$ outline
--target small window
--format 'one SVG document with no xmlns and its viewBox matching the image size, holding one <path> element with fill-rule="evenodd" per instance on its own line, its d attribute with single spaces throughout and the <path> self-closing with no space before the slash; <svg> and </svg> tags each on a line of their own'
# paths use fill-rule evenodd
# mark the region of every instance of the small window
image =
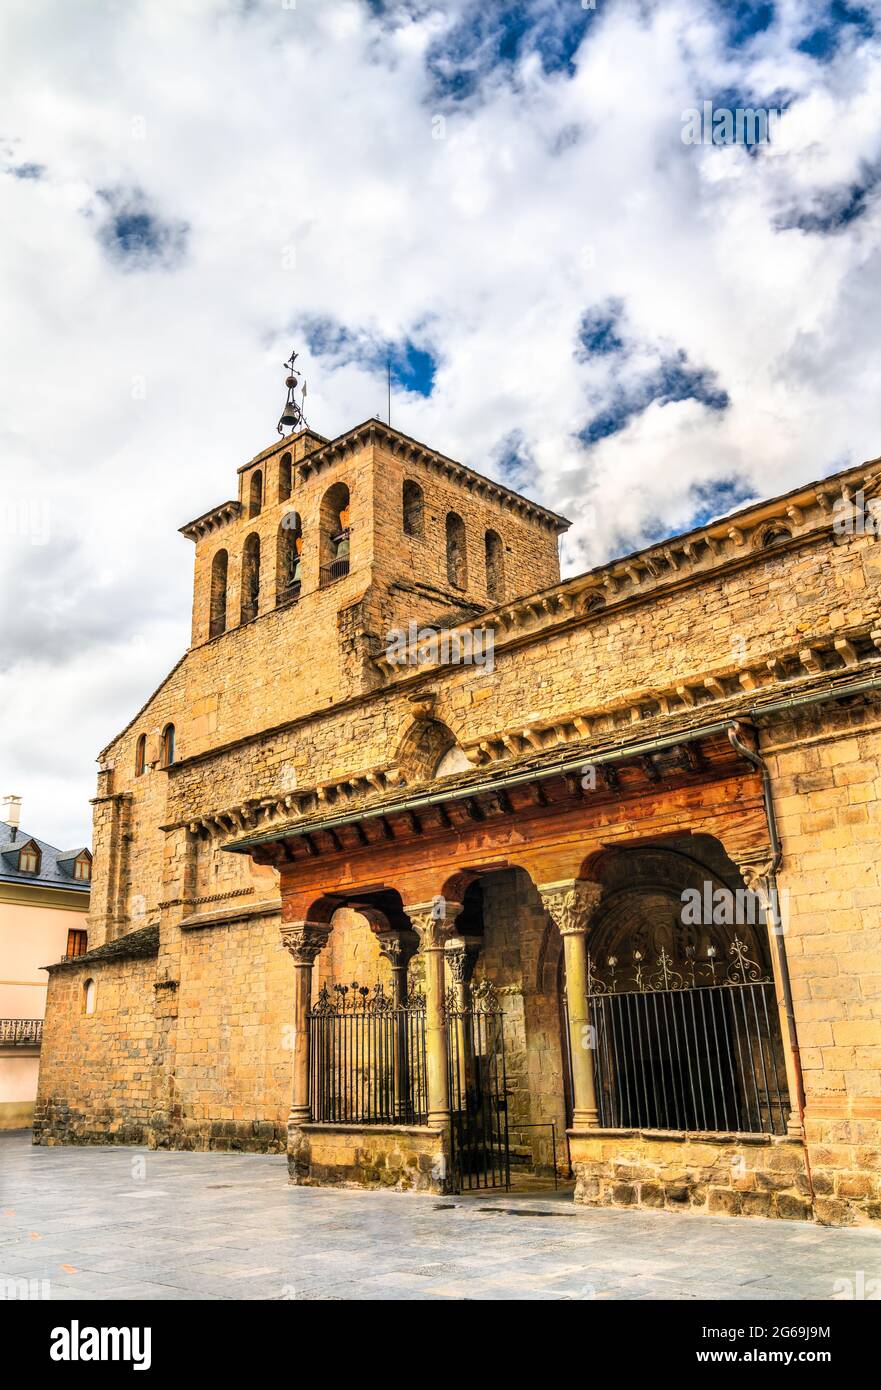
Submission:
<svg viewBox="0 0 881 1390">
<path fill-rule="evenodd" d="M 325 585 L 348 575 L 350 566 L 350 542 L 349 519 L 350 496 L 347 484 L 338 481 L 330 487 L 322 499 L 319 518 L 320 585 Z"/>
<path fill-rule="evenodd" d="M 784 544 L 793 537 L 791 531 L 784 526 L 777 523 L 766 528 L 762 534 L 760 540 L 760 544 L 762 548 L 769 548 Z"/>
<path fill-rule="evenodd" d="M 87 949 L 87 931 L 83 929 L 69 929 L 67 939 L 66 958 L 71 959 L 76 958 L 85 954 Z"/>
<path fill-rule="evenodd" d="M 74 878 L 81 881 L 90 881 L 91 877 L 91 862 L 86 854 L 77 858 L 74 862 Z"/>
<path fill-rule="evenodd" d="M 83 983 L 83 1012 L 87 1015 L 94 1015 L 96 1006 L 96 987 L 94 979 L 90 978 Z"/>
<path fill-rule="evenodd" d="M 142 733 L 139 737 L 136 744 L 135 771 L 135 776 L 141 776 L 145 770 L 146 735 Z"/>
<path fill-rule="evenodd" d="M 175 729 L 173 724 L 169 723 L 162 732 L 162 767 L 168 767 L 174 763 L 175 749 Z"/>
<path fill-rule="evenodd" d="M 260 600 L 260 537 L 255 531 L 247 537 L 244 545 L 241 578 L 241 596 L 240 619 L 241 623 L 249 622 L 258 616 Z"/>
<path fill-rule="evenodd" d="M 263 490 L 263 476 L 262 471 L 258 469 L 251 475 L 249 495 L 249 517 L 253 518 L 259 516 L 262 510 Z"/>
<path fill-rule="evenodd" d="M 405 480 L 403 484 L 402 500 L 403 518 L 403 531 L 405 535 L 417 538 L 422 538 L 424 533 L 424 495 L 421 486 L 413 480 Z"/>
<path fill-rule="evenodd" d="M 19 854 L 19 872 L 27 874 L 38 874 L 40 866 L 40 852 L 36 845 L 32 844 L 28 844 L 23 847 Z"/>
<path fill-rule="evenodd" d="M 458 514 L 451 512 L 446 517 L 446 556 L 448 581 L 453 587 L 463 590 L 467 588 L 467 559 L 465 523 Z"/>
<path fill-rule="evenodd" d="M 214 638 L 224 633 L 226 629 L 228 564 L 228 552 L 222 548 L 213 556 L 211 575 L 209 631 L 209 638 Z"/>
<path fill-rule="evenodd" d="M 302 559 L 303 541 L 300 517 L 294 510 L 283 517 L 279 528 L 277 546 L 276 603 L 280 606 L 296 601 L 300 595 L 302 583 Z"/>
<path fill-rule="evenodd" d="M 290 453 L 285 453 L 281 458 L 279 465 L 278 486 L 278 502 L 289 500 L 292 490 L 292 459 Z"/>
<path fill-rule="evenodd" d="M 487 594 L 490 599 L 500 601 L 504 595 L 504 548 L 501 538 L 495 530 L 487 530 L 485 534 L 485 557 Z"/>
</svg>

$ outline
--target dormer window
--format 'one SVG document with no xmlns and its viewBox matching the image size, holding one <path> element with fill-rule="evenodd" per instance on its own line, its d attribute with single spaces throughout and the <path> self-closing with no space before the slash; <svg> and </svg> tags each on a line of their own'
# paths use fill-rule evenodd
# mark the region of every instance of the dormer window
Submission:
<svg viewBox="0 0 881 1390">
<path fill-rule="evenodd" d="M 22 847 L 19 853 L 19 872 L 32 875 L 38 874 L 40 870 L 41 856 L 40 851 L 35 842 L 31 841 Z"/>
<path fill-rule="evenodd" d="M 88 855 L 82 854 L 74 862 L 74 878 L 81 881 L 90 881 L 91 877 L 91 861 Z"/>
</svg>

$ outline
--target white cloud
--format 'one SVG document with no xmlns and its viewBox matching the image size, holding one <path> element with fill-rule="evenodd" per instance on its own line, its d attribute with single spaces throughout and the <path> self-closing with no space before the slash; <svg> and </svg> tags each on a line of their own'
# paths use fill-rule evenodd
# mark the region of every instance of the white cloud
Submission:
<svg viewBox="0 0 881 1390">
<path fill-rule="evenodd" d="M 570 74 L 525 51 L 518 64 L 484 71 L 479 93 L 460 103 L 433 91 L 425 59 L 469 10 L 467 2 L 390 7 L 383 21 L 356 0 L 298 0 L 295 8 L 202 1 L 64 5 L 7 0 L 0 17 L 4 103 L 0 163 L 44 165 L 43 178 L 0 177 L 0 257 L 5 325 L 4 494 L 32 516 L 53 518 L 48 545 L 7 524 L 0 694 L 5 705 L 1 790 L 23 794 L 26 825 L 50 841 L 75 843 L 87 834 L 94 756 L 187 646 L 192 556 L 176 527 L 234 491 L 236 467 L 271 441 L 282 397 L 280 365 L 307 317 L 324 317 L 392 341 L 423 333 L 439 362 L 432 397 L 398 394 L 392 410 L 400 428 L 485 471 L 514 430 L 534 463 L 530 493 L 576 520 L 567 563 L 580 568 L 692 519 L 696 489 L 738 477 L 743 489 L 765 495 L 880 451 L 881 427 L 877 335 L 881 222 L 877 201 L 835 236 L 776 230 L 779 220 L 861 179 L 881 156 L 879 42 L 855 39 L 823 66 L 794 51 L 816 8 L 787 0 L 779 25 L 738 50 L 725 46 L 725 9 L 695 0 L 652 5 L 601 0 Z M 685 400 L 636 412 L 628 428 L 586 451 L 576 434 L 644 377 L 647 359 L 669 350 L 715 376 L 732 403 L 724 413 Z M 793 97 L 773 147 L 760 153 L 682 145 L 681 111 L 724 90 Z M 100 192 L 139 196 L 156 224 L 188 229 L 178 267 L 124 271 L 98 237 L 110 205 Z M 305 356 L 312 424 L 332 435 L 385 406 L 381 375 Z M 585 309 L 619 297 L 637 350 L 622 359 L 575 360 L 576 332 Z M 543 8 L 559 28 L 560 0 Z"/>
</svg>

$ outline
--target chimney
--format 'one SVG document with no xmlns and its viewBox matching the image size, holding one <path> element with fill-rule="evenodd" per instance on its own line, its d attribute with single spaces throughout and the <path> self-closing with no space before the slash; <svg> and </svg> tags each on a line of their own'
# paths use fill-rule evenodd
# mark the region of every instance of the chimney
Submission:
<svg viewBox="0 0 881 1390">
<path fill-rule="evenodd" d="M 8 823 L 12 830 L 12 840 L 16 838 L 20 820 L 21 797 L 14 795 L 6 795 L 0 805 L 0 817 Z"/>
</svg>

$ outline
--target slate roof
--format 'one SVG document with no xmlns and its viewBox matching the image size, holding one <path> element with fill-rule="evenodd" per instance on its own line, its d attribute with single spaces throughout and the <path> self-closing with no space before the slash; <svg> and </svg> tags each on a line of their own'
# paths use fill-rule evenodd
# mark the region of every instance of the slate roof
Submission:
<svg viewBox="0 0 881 1390">
<path fill-rule="evenodd" d="M 157 957 L 159 948 L 159 924 L 154 924 L 132 932 L 76 957 L 65 957 L 42 968 L 50 971 L 61 969 L 77 969 L 96 961 Z"/>
<path fill-rule="evenodd" d="M 62 888 L 82 893 L 88 898 L 91 882 L 75 879 L 73 875 L 73 861 L 82 850 L 68 851 L 60 850 L 21 828 L 13 835 L 13 827 L 0 819 L 0 882 L 29 884 L 51 888 Z M 41 853 L 40 870 L 37 874 L 21 873 L 18 868 L 18 851 L 31 840 L 37 845 Z M 70 870 L 66 872 L 65 863 L 70 864 Z"/>
</svg>

